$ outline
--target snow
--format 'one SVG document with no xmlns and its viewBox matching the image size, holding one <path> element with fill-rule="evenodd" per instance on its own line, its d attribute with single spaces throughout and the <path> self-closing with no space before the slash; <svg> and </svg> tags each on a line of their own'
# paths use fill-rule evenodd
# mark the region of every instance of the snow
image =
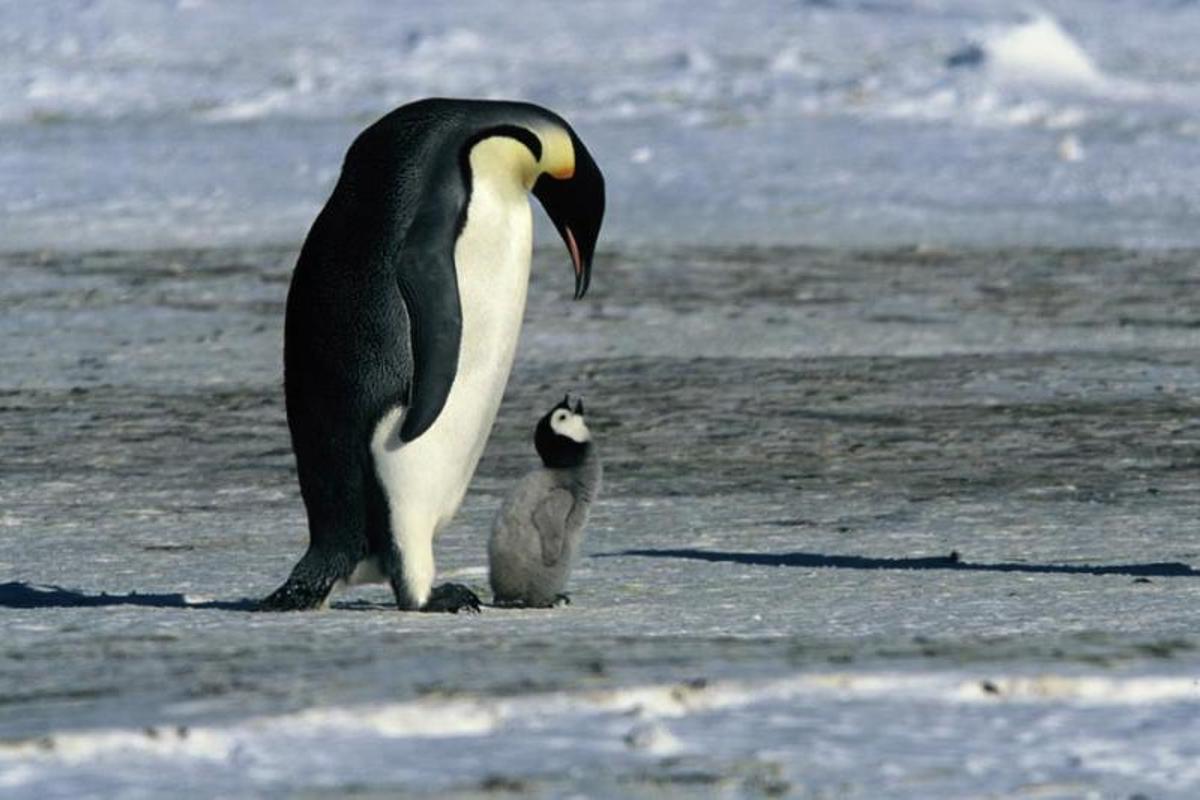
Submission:
<svg viewBox="0 0 1200 800">
<path fill-rule="evenodd" d="M 1025 83 L 1040 83 L 1055 86 L 1075 86 L 1085 89 L 1102 89 L 1105 79 L 1079 44 L 1066 33 L 1055 19 L 1044 14 L 1037 14 L 1025 22 L 1003 28 L 986 37 L 982 50 L 986 68 L 995 80 Z"/>
<path fill-rule="evenodd" d="M 29 771 L 54 778 L 32 783 L 52 796 L 66 786 L 81 790 L 130 772 L 149 777 L 141 791 L 179 792 L 180 782 L 209 774 L 216 782 L 184 789 L 182 797 L 236 789 L 243 782 L 219 777 L 218 770 L 251 778 L 260 791 L 279 792 L 324 785 L 345 763 L 367 772 L 374 783 L 402 786 L 411 782 L 442 788 L 513 774 L 552 785 L 569 772 L 603 782 L 604 769 L 705 762 L 709 769 L 740 761 L 756 762 L 778 788 L 801 784 L 811 791 L 836 790 L 840 775 L 859 751 L 881 745 L 878 788 L 918 792 L 928 786 L 935 798 L 971 790 L 1002 776 L 1001 787 L 1016 796 L 1037 796 L 1050 785 L 1068 793 L 1099 783 L 1142 787 L 1164 797 L 1200 780 L 1194 741 L 1200 690 L 1195 679 L 1121 679 L 1041 675 L 999 681 L 961 673 L 926 674 L 828 672 L 751 683 L 729 682 L 643 686 L 611 691 L 561 692 L 479 700 L 440 699 L 339 709 L 312 709 L 292 715 L 249 719 L 232 725 L 65 734 L 7 749 L 0 761 L 18 758 Z M 1162 743 L 1152 762 L 1129 753 L 1122 739 L 1131 729 Z M 456 751 L 476 753 L 450 776 L 419 761 Z M 934 747 L 909 750 L 914 730 L 922 730 Z M 1179 721 L 1170 740 L 1155 729 L 1165 716 Z M 953 788 L 934 776 L 968 766 Z M 302 766 L 294 762 L 297 751 L 311 754 Z M 384 760 L 375 755 L 379 748 L 396 755 Z M 27 782 L 8 782 L 9 787 L 32 788 Z"/>
<path fill-rule="evenodd" d="M 270 616 L 247 611 L 285 577 L 305 540 L 280 401 L 278 346 L 290 253 L 269 249 L 41 255 L 6 259 L 3 423 L 5 536 L 1 537 L 0 779 L 5 797 L 284 796 L 306 792 L 583 794 L 618 797 L 694 791 L 750 796 L 786 792 L 851 796 L 1189 796 L 1196 792 L 1199 554 L 1194 533 L 1197 364 L 1189 295 L 1200 261 L 1193 252 L 675 249 L 603 256 L 589 302 L 570 305 L 570 265 L 558 247 L 537 254 L 524 340 L 500 418 L 464 507 L 436 547 L 440 579 L 466 581 L 486 596 L 486 535 L 500 499 L 534 458 L 528 432 L 549 396 L 584 395 L 608 475 L 564 609 L 444 616 L 397 613 L 382 586 L 346 591 L 328 612 Z"/>
<path fill-rule="evenodd" d="M 401 10 L 375 0 L 341 3 L 336 14 L 320 3 L 261 2 L 246 10 L 233 5 L 57 0 L 28 9 L 11 3 L 0 12 L 0 248 L 202 246 L 298 241 L 332 186 L 343 153 L 358 129 L 402 102 L 429 95 L 525 98 L 548 105 L 570 118 L 605 169 L 613 198 L 606 232 L 623 241 L 850 245 L 943 244 L 1182 246 L 1196 245 L 1196 114 L 1200 73 L 1193 54 L 1200 7 L 1186 3 L 1131 4 L 1120 0 L 1057 0 L 1030 14 L 998 0 L 802 3 L 771 0 L 697 7 L 668 0 L 579 5 L 568 14 L 547 14 L 541 5 L 471 3 Z M 1059 143 L 1070 134 L 1086 147 L 1088 159 L 1058 158 Z"/>
</svg>

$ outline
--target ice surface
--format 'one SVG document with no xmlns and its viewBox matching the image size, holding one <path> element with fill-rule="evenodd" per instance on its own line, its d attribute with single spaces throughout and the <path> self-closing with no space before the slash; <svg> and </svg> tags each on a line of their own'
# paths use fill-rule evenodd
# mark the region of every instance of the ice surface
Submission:
<svg viewBox="0 0 1200 800">
<path fill-rule="evenodd" d="M 486 589 L 485 535 L 500 498 L 534 458 L 528 435 L 546 400 L 568 390 L 585 395 L 608 474 L 566 609 L 441 617 L 396 613 L 382 586 L 345 593 L 327 613 L 264 616 L 243 610 L 281 581 L 304 545 L 304 525 L 281 406 L 279 347 L 290 250 L 257 249 L 11 256 L 4 259 L 0 495 L 0 792 L 6 797 L 272 796 L 519 793 L 527 796 L 802 795 L 936 797 L 1194 796 L 1197 786 L 1199 545 L 1194 531 L 1200 330 L 1191 299 L 1200 271 L 1195 251 L 843 251 L 727 247 L 603 252 L 588 303 L 570 304 L 570 267 L 559 248 L 538 253 L 522 350 L 497 426 L 462 512 L 437 545 L 440 576 Z"/>
<path fill-rule="evenodd" d="M 396 788 L 418 784 L 444 790 L 470 783 L 552 791 L 584 778 L 593 793 L 651 795 L 655 784 L 692 783 L 745 795 L 778 796 L 801 784 L 810 792 L 845 792 L 845 773 L 865 750 L 877 750 L 878 773 L 854 787 L 854 796 L 911 794 L 937 798 L 975 791 L 1004 769 L 1023 776 L 1006 787 L 1013 796 L 1078 796 L 1102 780 L 1106 791 L 1148 789 L 1163 797 L 1200 781 L 1195 738 L 1200 731 L 1200 690 L 1193 679 L 1147 678 L 1120 679 L 1045 675 L 994 680 L 963 672 L 916 675 L 886 672 L 814 672 L 800 676 L 754 682 L 693 682 L 627 688 L 483 698 L 445 698 L 306 711 L 282 716 L 252 718 L 226 726 L 165 727 L 69 734 L 8 749 L 0 761 L 19 759 L 31 773 L 53 776 L 39 785 L 53 798 L 58 787 L 118 789 L 126 775 L 144 776 L 141 790 L 191 796 L 242 791 L 246 775 L 273 791 L 345 788 L 332 778 L 352 763 L 376 786 Z M 448 746 L 472 754 L 452 776 L 419 765 L 419 759 L 442 759 Z M 1124 737 L 1133 734 L 1158 746 L 1153 758 L 1129 751 Z M 924 730 L 922 747 L 911 746 L 912 730 Z M 204 783 L 180 790 L 181 776 Z M 298 771 L 295 752 L 312 754 Z M 410 758 L 387 758 L 386 751 L 410 753 Z M 235 768 L 214 776 L 214 767 L 229 764 Z M 618 781 L 614 771 L 639 777 Z"/>
<path fill-rule="evenodd" d="M 609 239 L 661 243 L 910 244 L 915 243 L 1197 245 L 1200 67 L 1194 55 L 1200 8 L 1196 3 L 1054 0 L 1032 15 L 999 0 L 689 3 L 666 0 L 575 3 L 568 15 L 523 2 L 411 6 L 367 0 L 329 4 L 267 0 L 253 4 L 57 0 L 0 5 L 0 249 L 297 242 L 330 189 L 346 146 L 361 127 L 398 104 L 428 95 L 526 98 L 558 109 L 575 123 L 610 179 Z M 1073 134 L 1082 158 L 1059 158 L 1060 142 Z"/>
</svg>

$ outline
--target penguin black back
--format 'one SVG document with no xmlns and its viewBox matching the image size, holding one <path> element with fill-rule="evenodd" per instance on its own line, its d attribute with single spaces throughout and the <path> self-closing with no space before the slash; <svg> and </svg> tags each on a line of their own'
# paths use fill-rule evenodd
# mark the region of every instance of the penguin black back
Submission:
<svg viewBox="0 0 1200 800">
<path fill-rule="evenodd" d="M 409 386 L 396 386 L 394 363 L 363 374 L 343 376 L 362 400 L 366 416 L 373 419 L 397 402 L 410 403 L 402 437 L 407 441 L 416 438 L 433 423 L 446 399 L 456 369 L 461 319 L 454 268 L 431 270 L 428 263 L 452 264 L 454 242 L 463 226 L 471 192 L 471 174 L 466 159 L 472 142 L 495 134 L 517 137 L 537 155 L 542 147 L 536 138 L 513 120 L 534 124 L 552 122 L 570 129 L 558 116 L 529 103 L 432 99 L 401 106 L 362 132 L 348 150 L 340 179 L 308 235 L 291 282 L 285 336 L 285 385 L 299 359 L 313 357 L 311 346 L 320 343 L 323 379 L 338 378 L 351 353 L 375 355 L 394 346 L 386 340 L 402 317 L 409 316 L 414 341 L 404 365 L 414 376 Z M 598 232 L 597 228 L 573 235 L 589 262 Z M 388 288 L 397 282 L 406 301 L 404 310 L 387 303 Z M 329 302 L 340 287 L 354 303 Z M 588 153 L 572 132 L 572 138 L 583 157 Z"/>
</svg>

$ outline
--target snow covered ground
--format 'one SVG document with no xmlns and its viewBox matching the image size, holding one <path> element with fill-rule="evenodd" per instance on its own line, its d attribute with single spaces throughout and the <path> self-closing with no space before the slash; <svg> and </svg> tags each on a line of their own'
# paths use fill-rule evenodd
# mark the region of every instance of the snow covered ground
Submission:
<svg viewBox="0 0 1200 800">
<path fill-rule="evenodd" d="M 522 351 L 495 432 L 464 509 L 438 545 L 440 575 L 485 589 L 485 533 L 503 492 L 534 459 L 528 431 L 544 405 L 569 390 L 585 395 L 608 473 L 568 609 L 520 612 L 487 608 L 478 617 L 398 614 L 381 586 L 346 594 L 328 613 L 260 616 L 244 609 L 282 580 L 305 543 L 281 404 L 278 357 L 289 252 L 256 249 L 7 257 L 4 307 L 0 577 L 0 787 L 6 797 L 364 794 L 431 791 L 539 796 L 775 795 L 877 797 L 1190 797 L 1198 790 L 1200 542 L 1195 535 L 1200 335 L 1190 291 L 1200 279 L 1196 253 L 1034 250 L 941 252 L 706 249 L 604 254 L 589 303 L 571 304 L 566 257 L 555 248 L 538 254 Z"/>
</svg>

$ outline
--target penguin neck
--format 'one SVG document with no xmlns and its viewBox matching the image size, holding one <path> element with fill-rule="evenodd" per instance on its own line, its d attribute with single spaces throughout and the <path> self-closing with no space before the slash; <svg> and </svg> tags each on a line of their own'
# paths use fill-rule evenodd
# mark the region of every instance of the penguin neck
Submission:
<svg viewBox="0 0 1200 800">
<path fill-rule="evenodd" d="M 595 454 L 595 447 L 590 441 L 576 444 L 570 451 L 557 450 L 552 453 L 540 453 L 544 468 L 565 475 L 575 476 L 585 480 L 592 473 L 597 469 L 599 461 Z"/>
<path fill-rule="evenodd" d="M 570 488 L 574 496 L 591 502 L 598 487 L 601 470 L 601 463 L 593 444 L 587 443 L 582 459 L 576 464 L 570 467 L 556 468 L 550 468 L 552 472 L 556 474 L 560 485 Z"/>
<path fill-rule="evenodd" d="M 492 184 L 499 190 L 505 191 L 514 200 L 518 195 L 527 203 L 526 197 L 540 173 L 539 165 L 526 145 L 509 136 L 497 135 L 479 141 L 470 149 L 469 160 L 473 185 L 483 182 Z"/>
</svg>

